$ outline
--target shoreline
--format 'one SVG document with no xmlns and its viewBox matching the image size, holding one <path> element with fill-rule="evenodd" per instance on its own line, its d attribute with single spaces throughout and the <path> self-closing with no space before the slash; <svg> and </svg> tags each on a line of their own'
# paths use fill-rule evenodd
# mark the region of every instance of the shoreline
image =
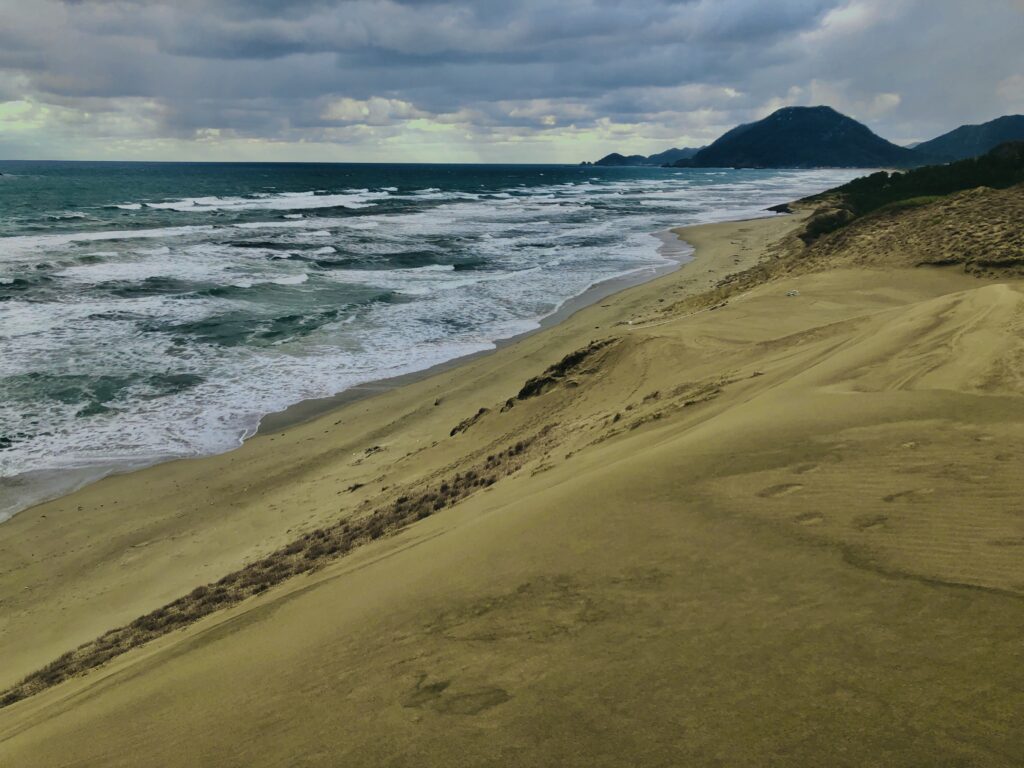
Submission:
<svg viewBox="0 0 1024 768">
<path fill-rule="evenodd" d="M 559 324 L 585 308 L 630 288 L 650 282 L 678 270 L 693 257 L 694 248 L 675 234 L 677 227 L 650 234 L 663 241 L 657 251 L 671 262 L 659 267 L 644 267 L 629 273 L 600 281 L 590 286 L 582 293 L 567 299 L 551 312 L 538 320 L 536 327 L 509 337 L 494 340 L 492 348 L 456 357 L 417 371 L 367 382 L 326 397 L 306 399 L 283 410 L 263 415 L 255 432 L 245 439 L 280 431 L 315 419 L 343 406 L 452 370 L 473 360 L 481 358 Z"/>
<path fill-rule="evenodd" d="M 649 234 L 662 241 L 656 251 L 668 262 L 662 266 L 645 267 L 597 282 L 578 295 L 569 297 L 550 313 L 536 320 L 536 327 L 512 336 L 493 340 L 492 348 L 452 358 L 416 371 L 369 381 L 328 396 L 301 400 L 282 410 L 264 414 L 253 431 L 240 437 L 237 446 L 221 453 L 155 457 L 120 463 L 102 464 L 65 469 L 35 470 L 0 480 L 0 489 L 10 494 L 8 502 L 0 506 L 0 526 L 29 509 L 73 494 L 108 477 L 133 473 L 174 461 L 200 459 L 236 450 L 254 437 L 280 431 L 315 419 L 343 406 L 419 381 L 452 369 L 554 326 L 588 306 L 629 288 L 649 282 L 679 269 L 693 253 L 693 248 L 673 235 L 675 227 Z M 18 494 L 17 489 L 29 485 L 28 490 Z M 59 482 L 71 475 L 73 482 Z"/>
<path fill-rule="evenodd" d="M 123 473 L 109 474 L 74 491 L 28 507 L 0 524 L 0 557 L 11 564 L 7 574 L 0 573 L 0 601 L 8 594 L 11 616 L 6 628 L 0 626 L 0 645 L 7 646 L 8 671 L 0 676 L 0 688 L 76 646 L 278 548 L 302 531 L 352 513 L 381 490 L 380 479 L 390 474 L 394 481 L 431 475 L 451 460 L 444 451 L 427 461 L 455 425 L 488 403 L 508 398 L 529 378 L 598 334 L 607 332 L 658 301 L 651 296 L 698 294 L 726 275 L 751 265 L 758 254 L 753 247 L 741 256 L 679 238 L 680 231 L 729 232 L 751 221 L 774 235 L 792 228 L 800 216 L 763 216 L 753 219 L 696 225 L 660 234 L 692 257 L 661 274 L 644 276 L 631 286 L 609 280 L 563 305 L 544 326 L 482 353 L 461 358 L 427 374 L 413 374 L 396 385 L 350 395 L 346 402 L 317 403 L 287 413 L 288 426 L 263 429 L 232 451 L 208 456 L 174 459 Z M 323 466 L 349 456 L 330 493 L 317 490 L 324 482 Z M 392 457 L 406 459 L 417 458 L 395 470 Z M 77 595 L 72 606 L 63 602 L 69 589 Z"/>
</svg>

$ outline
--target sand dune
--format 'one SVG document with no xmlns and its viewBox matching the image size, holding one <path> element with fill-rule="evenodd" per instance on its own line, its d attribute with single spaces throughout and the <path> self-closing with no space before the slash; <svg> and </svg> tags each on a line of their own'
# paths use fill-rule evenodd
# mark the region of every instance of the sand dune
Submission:
<svg viewBox="0 0 1024 768">
<path fill-rule="evenodd" d="M 834 266 L 837 262 L 888 267 L 934 265 L 960 267 L 970 273 L 995 277 L 1020 276 L 1024 273 L 1024 230 L 1019 224 L 1024 218 L 1024 196 L 1017 191 L 1006 192 L 982 187 L 957 193 L 923 206 L 883 209 L 821 241 L 813 250 L 814 260 L 823 266 Z"/>
<path fill-rule="evenodd" d="M 894 245 L 862 259 L 826 240 L 797 253 L 791 237 L 798 218 L 695 227 L 681 233 L 699 249 L 687 268 L 581 311 L 563 324 L 462 366 L 251 442 L 232 455 L 170 465 L 109 480 L 0 525 L 3 652 L 7 685 L 66 650 L 321 528 L 341 537 L 334 520 L 364 521 L 432 493 L 429 515 L 395 532 L 354 538 L 351 552 L 307 555 L 318 536 L 283 558 L 309 560 L 310 570 L 119 656 L 100 667 L 0 710 L 0 763 L 15 765 L 863 766 L 1024 765 L 1019 729 L 1024 703 L 1024 523 L 1019 466 L 1024 454 L 1024 284 L 1006 268 L 918 267 Z M 927 207 L 840 234 L 852 242 L 923 242 Z M 1002 243 L 1011 234 L 983 224 L 984 206 L 960 210 L 957 224 Z M 1024 189 L 988 194 L 988 204 L 1019 206 Z"/>
</svg>

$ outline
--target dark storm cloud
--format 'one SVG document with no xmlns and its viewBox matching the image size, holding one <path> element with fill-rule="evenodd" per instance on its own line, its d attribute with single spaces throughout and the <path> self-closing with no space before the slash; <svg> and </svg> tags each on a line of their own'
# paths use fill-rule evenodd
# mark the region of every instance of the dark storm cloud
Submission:
<svg viewBox="0 0 1024 768">
<path fill-rule="evenodd" d="M 674 136 L 706 141 L 725 128 L 786 103 L 832 103 L 892 138 L 922 138 L 966 120 L 981 120 L 1024 106 L 1024 70 L 1018 50 L 1024 23 L 1024 10 L 1018 0 L 990 0 L 983 11 L 957 0 L 661 0 L 610 1 L 410 0 L 63 0 L 0 0 L 0 98 L 30 104 L 41 134 L 69 140 L 115 132 L 120 139 L 153 140 L 216 136 L 292 142 L 393 140 L 411 120 L 459 126 L 465 141 L 486 144 L 493 136 L 555 135 L 558 131 L 614 130 L 627 125 L 641 141 Z"/>
</svg>

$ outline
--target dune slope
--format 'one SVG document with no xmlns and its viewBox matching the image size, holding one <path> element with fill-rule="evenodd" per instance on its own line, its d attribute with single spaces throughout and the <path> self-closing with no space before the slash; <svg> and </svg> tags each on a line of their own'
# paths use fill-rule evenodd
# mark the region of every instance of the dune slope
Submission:
<svg viewBox="0 0 1024 768">
<path fill-rule="evenodd" d="M 384 443 L 394 458 L 373 468 L 373 496 L 355 517 L 419 482 L 434 486 L 518 444 L 514 467 L 424 519 L 116 658 L 98 669 L 0 710 L 0 754 L 12 765 L 404 766 L 645 765 L 1013 766 L 1024 763 L 1018 720 L 1024 704 L 1024 528 L 1019 467 L 1024 454 L 1024 282 L 990 267 L 978 278 L 957 267 L 909 267 L 899 260 L 854 260 L 822 243 L 799 255 L 771 244 L 796 222 L 775 220 L 695 228 L 683 233 L 699 250 L 691 268 L 588 309 L 552 331 L 380 400 L 434 395 L 459 412 L 458 420 L 410 420 L 422 451 L 393 451 L 409 433 L 397 428 Z M 307 442 L 327 430 L 315 470 L 275 485 L 275 504 L 325 510 L 354 462 L 389 453 L 325 449 L 337 437 L 322 419 L 292 431 Z M 761 270 L 703 295 L 709 280 L 762 258 Z M 925 226 L 909 215 L 901 224 L 886 219 L 886 237 L 913 237 Z M 377 398 L 329 416 L 339 429 L 348 411 L 381 407 Z M 252 543 L 233 556 L 243 563 L 259 548 Z"/>
</svg>

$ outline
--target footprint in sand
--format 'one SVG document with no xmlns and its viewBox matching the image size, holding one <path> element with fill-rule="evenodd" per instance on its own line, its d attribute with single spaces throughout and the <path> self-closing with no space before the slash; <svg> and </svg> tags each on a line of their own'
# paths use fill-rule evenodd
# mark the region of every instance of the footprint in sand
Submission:
<svg viewBox="0 0 1024 768">
<path fill-rule="evenodd" d="M 912 502 L 921 501 L 934 493 L 934 489 L 929 488 L 923 489 L 913 489 L 886 495 L 882 500 L 888 503 L 898 502 L 896 501 Z"/>
<path fill-rule="evenodd" d="M 435 706 L 436 710 L 444 714 L 467 715 L 475 715 L 509 701 L 511 697 L 504 689 L 495 686 L 482 688 L 472 691 L 441 698 Z"/>
<path fill-rule="evenodd" d="M 1024 537 L 1010 537 L 1006 538 L 991 540 L 987 542 L 990 546 L 1005 547 L 1024 547 Z"/>
<path fill-rule="evenodd" d="M 442 694 L 450 685 L 450 680 L 441 680 L 430 683 L 426 683 L 427 675 L 421 675 L 418 680 L 413 690 L 403 703 L 403 706 L 407 708 L 419 708 L 439 698 Z"/>
<path fill-rule="evenodd" d="M 819 469 L 819 465 L 815 463 L 806 463 L 795 466 L 791 469 L 794 474 L 805 474 L 813 472 Z"/>
<path fill-rule="evenodd" d="M 875 530 L 884 527 L 888 519 L 887 515 L 862 515 L 853 519 L 853 527 L 861 531 Z"/>
<path fill-rule="evenodd" d="M 774 485 L 763 489 L 755 494 L 759 497 L 764 498 L 775 498 L 789 495 L 800 491 L 804 486 L 800 484 L 789 483 L 791 484 L 784 484 Z"/>
<path fill-rule="evenodd" d="M 509 701 L 511 697 L 506 690 L 496 686 L 481 687 L 462 692 L 451 692 L 451 680 L 440 680 L 428 683 L 428 675 L 421 675 L 414 687 L 403 703 L 406 708 L 421 708 L 427 706 L 442 714 L 457 715 L 475 715 Z"/>
<path fill-rule="evenodd" d="M 824 518 L 821 514 L 815 513 L 804 513 L 793 518 L 794 522 L 803 525 L 809 526 L 822 524 L 824 522 Z"/>
</svg>

